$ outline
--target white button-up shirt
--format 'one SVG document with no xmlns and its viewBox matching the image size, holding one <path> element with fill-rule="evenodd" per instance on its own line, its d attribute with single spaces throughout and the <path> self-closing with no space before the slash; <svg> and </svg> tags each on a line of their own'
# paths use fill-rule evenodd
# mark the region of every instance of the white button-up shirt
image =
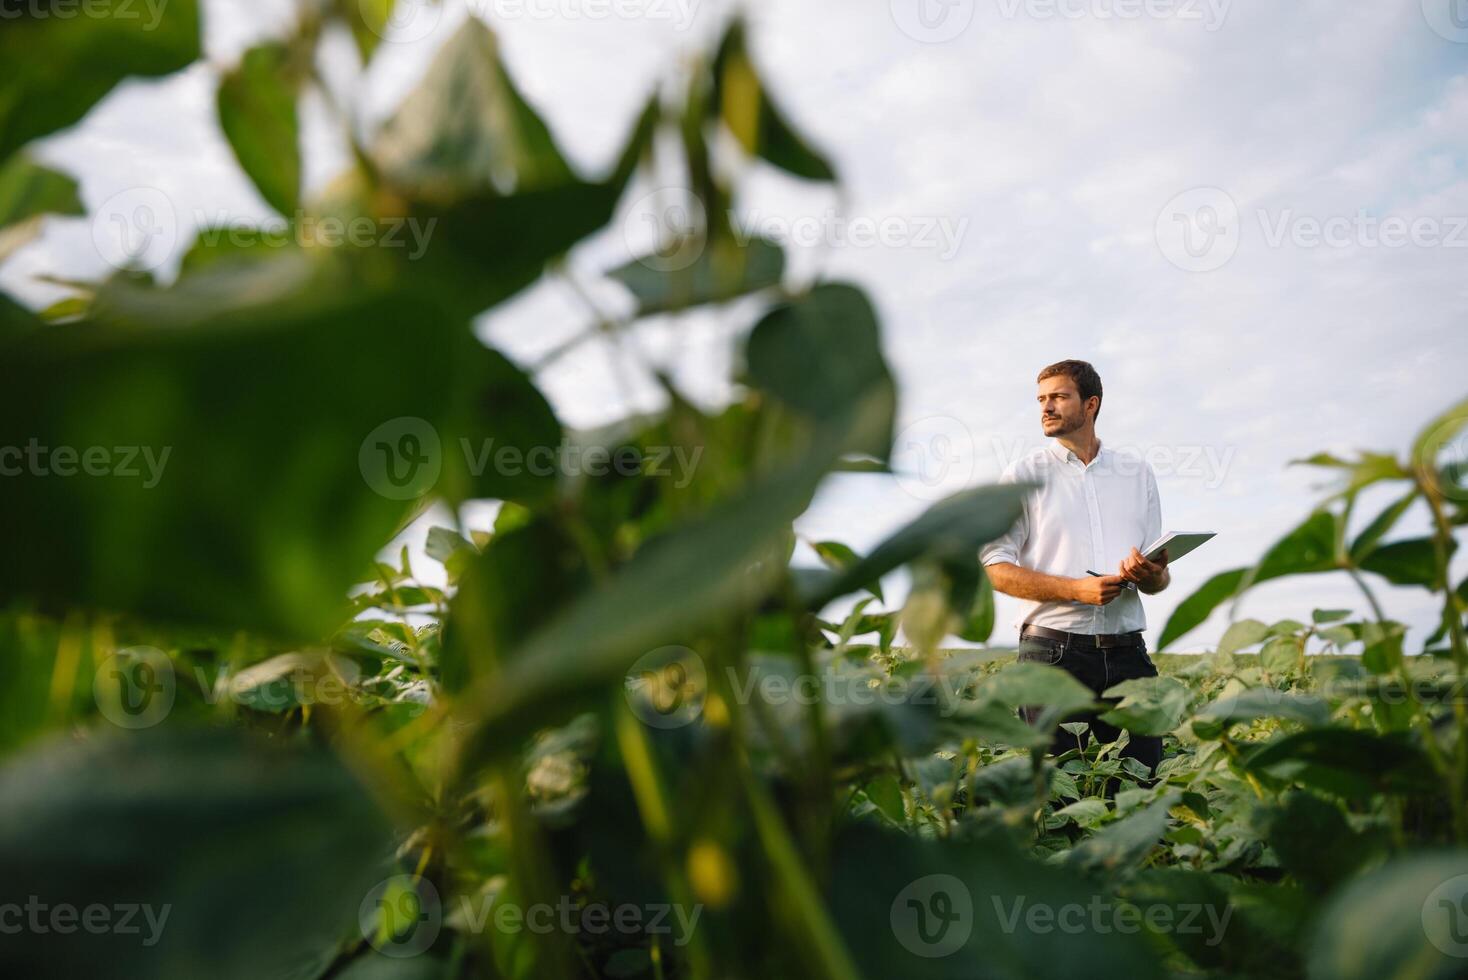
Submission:
<svg viewBox="0 0 1468 980">
<path fill-rule="evenodd" d="M 1161 510 L 1155 475 L 1149 463 L 1130 453 L 1117 453 L 1102 446 L 1090 464 L 1085 464 L 1057 440 L 1007 466 L 999 481 L 1003 483 L 1026 482 L 1040 485 L 1025 500 L 1021 515 L 1009 532 L 980 550 L 983 565 L 1006 562 L 1047 574 L 1075 578 L 1085 577 L 1089 570 L 1112 576 L 1133 547 L 1143 549 L 1161 536 Z M 1061 601 L 1026 602 L 1016 627 L 1029 624 L 1084 634 L 1113 634 L 1145 629 L 1146 623 L 1139 592 L 1125 588 L 1115 600 L 1103 606 Z"/>
</svg>

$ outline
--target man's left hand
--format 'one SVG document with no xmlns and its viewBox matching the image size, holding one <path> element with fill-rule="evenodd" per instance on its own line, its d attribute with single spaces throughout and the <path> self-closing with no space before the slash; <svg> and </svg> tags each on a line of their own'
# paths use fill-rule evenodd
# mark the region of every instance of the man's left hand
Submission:
<svg viewBox="0 0 1468 980">
<path fill-rule="evenodd" d="M 1148 591 L 1157 591 L 1164 585 L 1168 558 L 1166 549 L 1159 555 L 1156 561 L 1149 561 L 1135 546 L 1130 553 L 1120 564 L 1118 575 L 1137 584 L 1142 589 Z"/>
</svg>

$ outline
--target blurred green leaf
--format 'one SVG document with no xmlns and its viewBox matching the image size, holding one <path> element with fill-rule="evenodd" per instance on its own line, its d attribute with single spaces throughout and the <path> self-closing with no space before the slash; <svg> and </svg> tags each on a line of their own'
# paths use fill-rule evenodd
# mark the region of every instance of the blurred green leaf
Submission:
<svg viewBox="0 0 1468 980">
<path fill-rule="evenodd" d="M 1212 739 L 1222 737 L 1231 725 L 1261 718 L 1281 718 L 1295 721 L 1307 726 L 1320 726 L 1328 723 L 1330 715 L 1329 705 L 1315 695 L 1287 693 L 1270 688 L 1251 688 L 1239 694 L 1218 699 L 1199 712 L 1192 720 L 1193 731 L 1199 738 Z"/>
<path fill-rule="evenodd" d="M 496 36 L 481 20 L 470 16 L 436 56 L 425 77 L 383 127 L 372 149 L 387 182 L 418 200 L 446 204 L 487 193 L 504 196 L 571 185 L 575 177 L 543 122 L 521 95 L 503 65 Z"/>
<path fill-rule="evenodd" d="M 895 385 L 881 350 L 879 325 L 870 302 L 859 289 L 845 284 L 825 284 L 798 299 L 775 308 L 753 328 L 746 345 L 746 369 L 751 383 L 770 393 L 792 409 L 815 420 L 825 420 L 845 414 L 851 405 L 878 392 L 895 408 Z M 890 419 L 877 438 L 843 449 L 886 459 L 891 449 Z"/>
<path fill-rule="evenodd" d="M 757 237 L 744 244 L 728 239 L 719 238 L 704 246 L 696 261 L 684 268 L 664 270 L 656 256 L 641 257 L 606 274 L 630 290 L 638 302 L 638 315 L 645 316 L 710 303 L 719 303 L 780 284 L 785 268 L 784 251 L 778 244 Z"/>
<path fill-rule="evenodd" d="M 1168 811 L 1181 801 L 1181 792 L 1171 791 L 1142 809 L 1106 826 L 1073 849 L 1066 859 L 1066 867 L 1092 873 L 1112 873 L 1138 865 L 1161 839 L 1168 826 Z"/>
<path fill-rule="evenodd" d="M 846 827 L 837 841 L 828 901 L 843 937 L 866 976 L 916 978 L 1084 976 L 1122 980 L 1146 980 L 1163 976 L 1143 937 L 1116 929 L 1108 919 L 1095 928 L 1061 929 L 1070 908 L 1082 911 L 1109 900 L 1091 884 L 1067 870 L 1043 864 L 1022 853 L 1008 840 L 992 833 L 967 839 L 921 839 L 865 824 Z"/>
<path fill-rule="evenodd" d="M 1140 735 L 1161 736 L 1177 728 L 1188 705 L 1189 693 L 1185 685 L 1171 677 L 1158 676 L 1130 679 L 1103 691 L 1104 696 L 1122 699 L 1115 707 L 1101 716 L 1102 720 Z"/>
<path fill-rule="evenodd" d="M 1166 624 L 1158 643 L 1159 648 L 1163 648 L 1204 621 L 1217 606 L 1249 587 L 1286 575 L 1326 571 L 1336 568 L 1335 547 L 1338 517 L 1330 511 L 1322 509 L 1311 514 L 1309 518 L 1270 548 L 1258 565 L 1251 569 L 1237 569 L 1217 574 L 1179 604 Z"/>
<path fill-rule="evenodd" d="M 0 166 L 0 262 L 40 233 L 42 217 L 47 214 L 80 215 L 86 213 L 78 196 L 78 184 L 73 178 L 35 163 L 21 153 Z"/>
<path fill-rule="evenodd" d="M 60 976 L 198 978 L 201 968 L 220 980 L 278 975 L 334 949 L 391 858 L 390 826 L 340 762 L 319 748 L 282 749 L 240 731 L 164 729 L 122 735 L 99 732 L 84 741 L 48 742 L 8 761 L 0 773 L 0 853 L 8 895 L 36 896 L 50 908 L 105 909 L 114 925 L 124 913 L 118 906 L 136 905 L 128 919 L 136 931 L 77 929 L 59 943 L 49 933 L 27 931 L 0 944 L 0 969 L 12 976 Z"/>
<path fill-rule="evenodd" d="M 918 518 L 882 542 L 861 561 L 830 576 L 806 599 L 811 607 L 819 608 L 832 599 L 868 585 L 895 568 L 925 557 L 943 561 L 977 561 L 978 548 L 1005 532 L 1018 517 L 1024 495 L 1029 492 L 1029 485 L 1006 484 L 975 488 L 957 493 L 934 505 Z"/>
<path fill-rule="evenodd" d="M 712 100 L 726 126 L 744 149 L 797 176 L 816 181 L 834 181 L 835 175 L 830 163 L 806 143 L 772 101 L 747 51 L 745 26 L 742 20 L 735 20 L 726 34 L 714 61 L 715 88 Z"/>
<path fill-rule="evenodd" d="M 269 205 L 293 221 L 300 206 L 302 166 L 297 100 L 297 78 L 291 50 L 281 43 L 269 43 L 249 49 L 238 66 L 222 77 L 216 99 L 220 124 L 238 161 Z"/>
<path fill-rule="evenodd" d="M 161 76 L 183 69 L 201 57 L 199 3 L 195 0 L 175 0 L 150 6 L 131 0 L 91 0 L 83 16 L 59 16 L 64 0 L 43 0 L 23 7 L 16 19 L 8 15 L 0 39 L 0 63 L 6 66 L 4 96 L 0 100 L 0 164 L 26 142 L 75 124 L 121 80 L 129 76 Z"/>
<path fill-rule="evenodd" d="M 1352 830 L 1339 807 L 1313 794 L 1302 791 L 1292 791 L 1283 795 L 1277 805 L 1259 809 L 1255 818 L 1282 864 L 1303 884 L 1317 895 L 1325 894 L 1351 877 L 1356 870 L 1384 853 L 1388 842 L 1378 835 L 1360 834 Z"/>
<path fill-rule="evenodd" d="M 502 752 L 514 746 L 503 738 L 507 731 L 523 731 L 549 710 L 569 708 L 569 695 L 603 687 L 623 673 L 639 655 L 682 639 L 687 630 L 707 625 L 709 617 L 749 608 L 763 598 L 785 568 L 785 543 L 793 519 L 806 508 L 818 483 L 853 431 L 868 431 L 885 416 L 885 405 L 877 398 L 862 406 L 836 431 L 820 433 L 819 440 L 799 459 L 697 518 L 643 545 L 628 563 L 595 590 L 577 599 L 550 623 L 526 640 L 493 678 L 478 688 L 472 716 L 480 721 L 479 747 Z"/>
<path fill-rule="evenodd" d="M 482 351 L 462 327 L 417 295 L 361 293 L 274 304 L 211 318 L 189 330 L 80 324 L 32 332 L 9 343 L 2 355 L 15 376 L 0 392 L 0 445 L 35 448 L 21 475 L 0 481 L 0 528 L 9 544 L 29 560 L 0 567 L 0 588 L 62 605 L 87 604 L 174 620 L 203 620 L 309 637 L 326 635 L 346 612 L 345 593 L 393 531 L 419 484 L 432 486 L 440 464 L 451 476 L 462 472 L 453 455 Z"/>
<path fill-rule="evenodd" d="M 1247 619 L 1232 623 L 1225 632 L 1218 643 L 1218 653 L 1230 654 L 1263 641 L 1270 635 L 1269 627 L 1260 621 L 1252 619 Z"/>
<path fill-rule="evenodd" d="M 1309 976 L 1314 980 L 1414 980 L 1460 976 L 1467 939 L 1464 930 L 1464 875 L 1468 873 L 1468 851 L 1443 850 L 1404 855 L 1354 881 L 1330 900 L 1321 913 L 1309 950 Z"/>
<path fill-rule="evenodd" d="M 1303 784 L 1336 795 L 1357 799 L 1366 798 L 1376 793 L 1430 793 L 1440 789 L 1440 784 L 1428 759 L 1421 749 L 1401 736 L 1376 734 L 1371 731 L 1334 728 L 1316 728 L 1272 740 L 1250 754 L 1243 763 L 1248 770 Z"/>
<path fill-rule="evenodd" d="M 1368 554 L 1359 563 L 1362 569 L 1380 575 L 1396 585 L 1416 585 L 1432 589 L 1442 588 L 1438 574 L 1434 542 L 1432 538 L 1418 538 L 1395 542 L 1377 547 Z M 1456 550 L 1456 541 L 1449 540 L 1447 547 L 1449 554 Z"/>
<path fill-rule="evenodd" d="M 978 591 L 963 627 L 959 634 L 961 638 L 969 642 L 984 643 L 988 642 L 992 635 L 996 617 L 993 586 L 986 572 L 980 569 Z"/>
<path fill-rule="evenodd" d="M 1374 551 L 1381 540 L 1395 525 L 1408 508 L 1417 500 L 1419 491 L 1415 487 L 1405 495 L 1382 510 L 1371 522 L 1353 541 L 1349 550 L 1352 559 L 1359 563 Z"/>
</svg>

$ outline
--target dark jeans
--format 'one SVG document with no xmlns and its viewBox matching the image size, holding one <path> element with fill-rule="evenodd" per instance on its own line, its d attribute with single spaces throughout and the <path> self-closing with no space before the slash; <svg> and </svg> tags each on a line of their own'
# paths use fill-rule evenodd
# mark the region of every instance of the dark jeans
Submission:
<svg viewBox="0 0 1468 980">
<path fill-rule="evenodd" d="M 1092 641 L 1074 638 L 1067 642 L 1036 636 L 1021 636 L 1018 655 L 1019 661 L 1058 666 L 1075 677 L 1101 700 L 1113 704 L 1119 699 L 1099 697 L 1103 691 L 1125 680 L 1157 676 L 1158 670 L 1147 653 L 1144 639 L 1138 634 L 1135 644 L 1122 647 L 1097 648 Z M 1096 712 L 1066 719 L 1070 721 L 1086 721 L 1091 729 L 1079 739 L 1065 730 L 1058 730 L 1050 752 L 1057 754 L 1087 743 L 1091 734 L 1105 744 L 1116 740 L 1122 730 L 1099 719 Z M 1160 737 L 1133 735 L 1120 753 L 1121 757 L 1132 757 L 1154 770 L 1162 758 L 1163 744 Z M 1043 710 L 1039 708 L 1021 708 L 1021 716 L 1033 725 Z"/>
</svg>

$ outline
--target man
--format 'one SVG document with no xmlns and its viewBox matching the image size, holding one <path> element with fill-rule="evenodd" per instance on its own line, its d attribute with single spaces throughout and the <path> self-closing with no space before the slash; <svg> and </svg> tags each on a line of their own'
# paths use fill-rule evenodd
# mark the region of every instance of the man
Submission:
<svg viewBox="0 0 1468 980">
<path fill-rule="evenodd" d="M 1105 448 L 1094 431 L 1102 400 L 1102 383 L 1095 369 L 1087 361 L 1065 360 L 1044 368 L 1037 378 L 1042 429 L 1053 442 L 1008 466 L 1000 481 L 1038 484 L 1010 532 L 983 548 L 980 557 L 996 590 L 1027 601 L 1020 625 L 1019 660 L 1061 666 L 1097 695 L 1125 680 L 1158 675 L 1143 641 L 1145 618 L 1139 593 L 1156 594 L 1171 584 L 1165 552 L 1153 563 L 1138 550 L 1161 536 L 1160 505 L 1155 475 L 1146 461 Z M 1162 739 L 1133 735 L 1122 753 L 1154 768 L 1161 761 Z M 1090 732 L 1105 743 L 1117 739 L 1120 730 L 1090 715 Z M 1057 752 L 1077 746 L 1071 735 L 1061 732 L 1052 749 Z M 1024 709 L 1025 718 L 1034 723 L 1038 709 Z"/>
</svg>

